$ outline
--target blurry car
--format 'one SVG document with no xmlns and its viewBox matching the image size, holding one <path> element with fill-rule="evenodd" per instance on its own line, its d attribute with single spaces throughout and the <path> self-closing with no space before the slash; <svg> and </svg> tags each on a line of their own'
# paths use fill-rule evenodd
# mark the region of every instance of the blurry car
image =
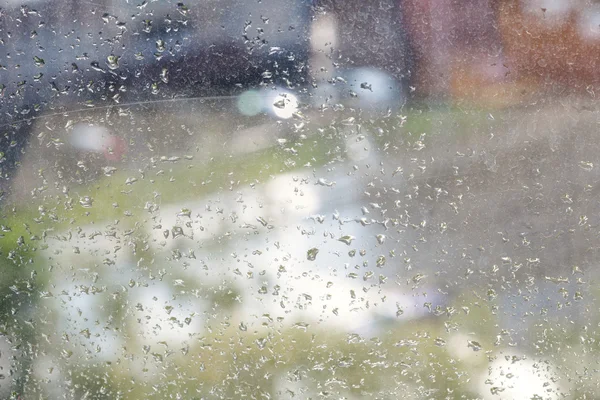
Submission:
<svg viewBox="0 0 600 400">
<path fill-rule="evenodd" d="M 120 157 L 128 148 L 122 143 L 130 139 L 121 133 L 117 144 L 112 134 L 106 134 L 106 124 L 127 118 L 127 107 L 143 105 L 149 113 L 156 111 L 156 104 L 172 103 L 172 111 L 185 106 L 182 99 L 204 99 L 218 103 L 220 108 L 237 109 L 245 118 L 289 118 L 296 109 L 307 82 L 311 1 L 301 0 L 266 1 L 239 3 L 232 1 L 210 1 L 188 4 L 177 1 L 105 1 L 92 4 L 66 0 L 45 0 L 28 2 L 26 6 L 11 0 L 1 0 L 0 5 L 0 170 L 0 186 L 6 186 L 12 170 L 17 166 L 37 119 L 43 116 L 61 141 L 76 123 L 53 122 L 50 116 L 68 116 L 77 122 L 83 114 L 89 116 L 79 128 L 80 135 L 72 141 L 64 140 L 67 149 L 78 154 L 92 153 L 109 155 L 108 159 Z"/>
</svg>

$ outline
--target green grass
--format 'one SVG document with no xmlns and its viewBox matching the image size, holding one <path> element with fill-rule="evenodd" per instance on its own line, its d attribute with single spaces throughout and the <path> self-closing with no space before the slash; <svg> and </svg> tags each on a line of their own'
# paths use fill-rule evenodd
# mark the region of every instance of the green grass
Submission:
<svg viewBox="0 0 600 400">
<path fill-rule="evenodd" d="M 122 220 L 124 224 L 132 225 L 141 220 L 146 202 L 166 204 L 202 197 L 217 191 L 234 189 L 256 182 L 264 182 L 281 173 L 303 168 L 318 167 L 331 160 L 331 149 L 337 140 L 333 137 L 314 136 L 306 139 L 244 155 L 218 155 L 208 160 L 188 160 L 183 157 L 176 162 L 147 163 L 142 169 L 144 174 L 137 172 L 116 172 L 111 176 L 102 178 L 87 186 L 70 187 L 71 207 L 65 207 L 66 196 L 58 195 L 35 199 L 26 204 L 5 204 L 1 212 L 1 224 L 11 229 L 0 238 L 0 249 L 5 253 L 15 249 L 18 238 L 22 235 L 28 243 L 31 236 L 42 236 L 44 231 L 60 232 L 68 226 L 77 226 L 99 221 Z M 87 195 L 93 199 L 92 208 L 83 208 L 78 199 Z M 125 183 L 130 176 L 138 180 L 133 183 Z M 294 148 L 295 153 L 287 149 Z M 133 216 L 126 216 L 129 211 Z"/>
</svg>

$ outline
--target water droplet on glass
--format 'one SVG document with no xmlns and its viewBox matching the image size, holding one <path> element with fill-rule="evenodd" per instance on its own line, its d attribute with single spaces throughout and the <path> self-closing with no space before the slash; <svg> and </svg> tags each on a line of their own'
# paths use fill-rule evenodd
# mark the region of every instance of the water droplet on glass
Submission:
<svg viewBox="0 0 600 400">
<path fill-rule="evenodd" d="M 107 67 L 108 65 L 109 69 L 114 70 L 118 68 L 119 66 L 118 62 L 119 62 L 120 57 L 113 55 L 111 55 L 107 57 Z"/>
<path fill-rule="evenodd" d="M 177 237 L 185 235 L 184 234 L 183 229 L 180 227 L 176 226 L 172 228 L 171 233 L 173 238 L 177 238 Z"/>
<path fill-rule="evenodd" d="M 143 26 L 142 30 L 146 33 L 150 33 L 152 29 L 152 21 L 150 20 L 144 20 L 143 22 Z"/>
<path fill-rule="evenodd" d="M 181 3 L 177 3 L 177 9 L 180 14 L 184 16 L 185 16 L 189 13 L 189 9 L 184 3 L 180 2 Z"/>
<path fill-rule="evenodd" d="M 280 109 L 284 109 L 285 107 L 285 103 L 284 99 L 278 99 L 280 100 L 276 100 L 273 104 L 273 106 Z"/>
<path fill-rule="evenodd" d="M 418 284 L 427 276 L 424 275 L 419 273 L 419 274 L 414 275 L 412 278 L 413 283 Z"/>
<path fill-rule="evenodd" d="M 307 251 L 307 260 L 311 261 L 315 261 L 318 253 L 320 251 L 316 248 L 312 248 Z"/>
<path fill-rule="evenodd" d="M 260 217 L 256 217 L 256 219 L 260 224 L 261 222 L 261 225 L 266 227 L 268 224 L 268 223 L 264 218 L 259 216 Z"/>
<path fill-rule="evenodd" d="M 186 208 L 183 208 L 177 213 L 177 217 L 184 217 L 191 218 L 191 210 L 190 210 Z"/>
<path fill-rule="evenodd" d="M 353 236 L 349 235 L 345 235 L 341 237 L 337 240 L 339 241 L 346 244 L 347 245 L 351 245 L 352 241 L 356 238 Z"/>
<path fill-rule="evenodd" d="M 169 73 L 167 68 L 163 68 L 161 71 L 160 78 L 163 83 L 167 84 L 169 81 Z"/>
<path fill-rule="evenodd" d="M 70 358 L 73 354 L 73 351 L 65 349 L 62 349 L 61 352 L 62 357 L 66 359 Z"/>
<path fill-rule="evenodd" d="M 325 221 L 325 216 L 323 215 L 315 215 L 310 217 L 312 218 L 312 219 L 321 224 Z"/>
<path fill-rule="evenodd" d="M 256 340 L 257 347 L 262 350 L 263 349 L 264 349 L 267 343 L 267 339 L 265 338 L 260 338 Z"/>
<path fill-rule="evenodd" d="M 41 67 L 44 66 L 45 62 L 44 59 L 41 58 L 37 56 L 33 56 L 34 62 L 37 67 Z"/>
<path fill-rule="evenodd" d="M 336 184 L 335 183 L 335 182 L 327 180 L 328 179 L 323 178 L 319 178 L 316 183 L 316 185 L 331 187 Z"/>
<path fill-rule="evenodd" d="M 81 197 L 79 201 L 80 205 L 84 208 L 91 208 L 93 203 L 93 199 L 89 196 L 83 196 L 85 197 Z"/>
<path fill-rule="evenodd" d="M 594 168 L 594 164 L 592 162 L 584 161 L 580 161 L 579 166 L 584 170 L 589 172 L 590 171 Z"/>
<path fill-rule="evenodd" d="M 476 341 L 468 341 L 468 347 L 471 348 L 476 352 L 481 350 L 482 348 L 482 346 Z"/>
<path fill-rule="evenodd" d="M 293 328 L 295 328 L 306 332 L 310 324 L 302 322 L 298 322 L 293 325 Z"/>
<path fill-rule="evenodd" d="M 109 166 L 104 166 L 106 167 L 102 167 L 102 170 L 105 176 L 112 176 L 117 170 L 117 168 Z"/>
</svg>

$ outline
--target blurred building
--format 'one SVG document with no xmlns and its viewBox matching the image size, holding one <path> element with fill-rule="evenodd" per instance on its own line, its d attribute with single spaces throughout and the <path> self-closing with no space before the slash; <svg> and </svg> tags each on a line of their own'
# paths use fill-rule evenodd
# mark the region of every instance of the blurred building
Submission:
<svg viewBox="0 0 600 400">
<path fill-rule="evenodd" d="M 498 28 L 501 35 L 503 48 L 511 69 L 518 79 L 524 80 L 538 90 L 549 91 L 560 93 L 588 93 L 594 98 L 600 79 L 600 4 L 594 1 L 538 0 L 527 1 L 521 0 L 500 1 L 496 8 Z"/>
<path fill-rule="evenodd" d="M 457 100 L 492 106 L 504 106 L 514 104 L 541 94 L 556 93 L 588 93 L 594 97 L 594 87 L 598 85 L 600 55 L 600 4 L 590 1 L 544 0 L 471 0 L 465 1 L 443 0 L 405 0 L 403 18 L 415 59 L 415 77 L 412 88 L 418 97 L 433 100 Z"/>
</svg>

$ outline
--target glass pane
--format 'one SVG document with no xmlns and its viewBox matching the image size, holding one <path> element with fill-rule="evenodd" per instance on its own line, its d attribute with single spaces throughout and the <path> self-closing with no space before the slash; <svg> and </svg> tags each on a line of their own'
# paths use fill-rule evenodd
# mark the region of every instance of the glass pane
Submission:
<svg viewBox="0 0 600 400">
<path fill-rule="evenodd" d="M 211 398 L 445 398 L 597 398 L 599 335 L 597 264 L 599 117 L 595 94 L 600 86 L 600 7 L 593 1 L 533 0 L 373 0 L 264 0 L 142 1 L 0 0 L 0 398 L 206 399 Z"/>
</svg>

